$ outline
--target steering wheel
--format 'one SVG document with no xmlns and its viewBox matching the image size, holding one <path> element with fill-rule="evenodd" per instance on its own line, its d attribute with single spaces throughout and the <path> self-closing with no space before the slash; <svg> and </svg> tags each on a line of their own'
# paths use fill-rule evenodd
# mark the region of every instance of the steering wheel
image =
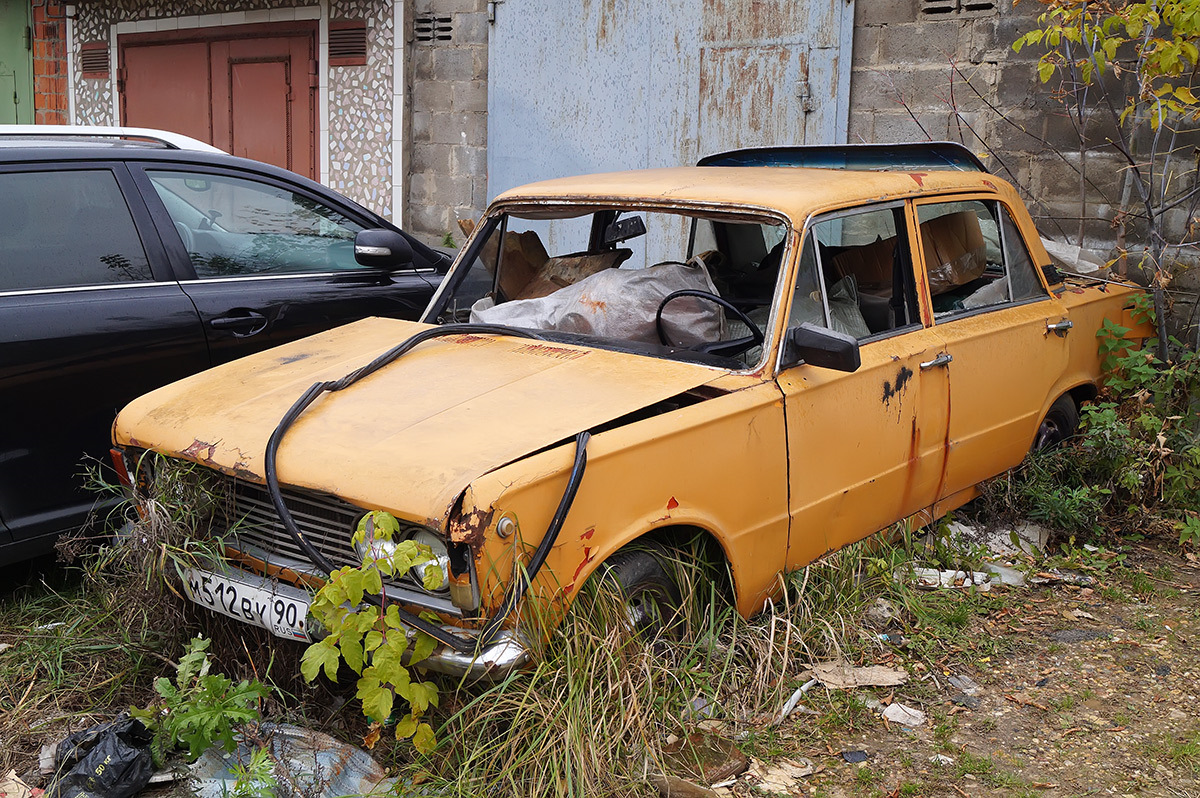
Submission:
<svg viewBox="0 0 1200 798">
<path fill-rule="evenodd" d="M 673 300 L 683 297 L 696 297 L 714 302 L 731 313 L 750 330 L 750 335 L 726 341 L 704 342 L 694 345 L 690 349 L 701 353 L 732 357 L 764 343 L 764 334 L 747 314 L 722 297 L 706 291 L 691 289 L 686 289 L 673 292 L 665 297 L 658 307 L 655 317 L 655 325 L 660 342 L 668 346 L 673 345 L 666 337 L 662 322 L 663 309 Z"/>
</svg>

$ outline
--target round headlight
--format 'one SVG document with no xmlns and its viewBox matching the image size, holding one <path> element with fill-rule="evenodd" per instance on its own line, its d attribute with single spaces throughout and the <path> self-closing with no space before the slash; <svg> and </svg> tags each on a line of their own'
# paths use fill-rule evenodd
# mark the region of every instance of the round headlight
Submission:
<svg viewBox="0 0 1200 798">
<path fill-rule="evenodd" d="M 436 566 L 440 569 L 441 582 L 433 589 L 439 591 L 446 589 L 448 580 L 449 556 L 445 542 L 439 537 L 431 532 L 424 530 L 420 530 L 413 535 L 411 539 L 418 543 L 426 545 L 431 549 L 434 559 L 414 566 L 413 571 L 414 577 L 419 584 L 423 586 L 427 569 Z"/>
<path fill-rule="evenodd" d="M 355 551 L 359 558 L 360 562 L 369 556 L 376 559 L 389 558 L 393 556 L 395 552 L 397 544 L 396 540 L 373 539 L 369 541 L 370 549 L 368 553 L 368 541 L 364 540 L 354 544 Z"/>
</svg>

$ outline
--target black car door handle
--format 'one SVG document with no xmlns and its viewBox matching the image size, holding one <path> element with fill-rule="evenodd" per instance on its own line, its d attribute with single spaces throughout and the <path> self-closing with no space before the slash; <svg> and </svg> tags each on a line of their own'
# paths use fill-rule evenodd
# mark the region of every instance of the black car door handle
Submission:
<svg viewBox="0 0 1200 798">
<path fill-rule="evenodd" d="M 267 326 L 268 320 L 266 316 L 253 311 L 247 311 L 242 314 L 214 318 L 209 321 L 209 326 L 217 330 L 228 330 L 239 336 L 247 336 L 255 334 L 263 330 Z"/>
</svg>

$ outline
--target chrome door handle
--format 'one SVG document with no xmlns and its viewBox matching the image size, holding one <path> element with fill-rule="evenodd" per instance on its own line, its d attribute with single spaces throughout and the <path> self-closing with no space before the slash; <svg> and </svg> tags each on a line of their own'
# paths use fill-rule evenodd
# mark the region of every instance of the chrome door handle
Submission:
<svg viewBox="0 0 1200 798">
<path fill-rule="evenodd" d="M 1046 329 L 1048 333 L 1052 332 L 1061 337 L 1065 336 L 1069 330 L 1073 328 L 1073 323 L 1070 319 L 1065 319 L 1056 323 L 1047 323 Z"/>
<path fill-rule="evenodd" d="M 920 363 L 920 370 L 926 370 L 932 368 L 945 366 L 950 363 L 953 359 L 950 354 L 943 352 L 932 360 Z"/>
</svg>

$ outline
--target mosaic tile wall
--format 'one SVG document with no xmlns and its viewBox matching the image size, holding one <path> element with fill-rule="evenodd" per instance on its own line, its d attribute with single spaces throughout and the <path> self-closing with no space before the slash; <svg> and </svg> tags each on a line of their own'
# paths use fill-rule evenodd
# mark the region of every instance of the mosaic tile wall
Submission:
<svg viewBox="0 0 1200 798">
<path fill-rule="evenodd" d="M 392 0 L 330 0 L 330 18 L 365 18 L 368 32 L 368 64 L 362 67 L 330 67 L 328 96 L 330 169 L 327 184 L 386 217 L 392 214 L 392 96 L 394 29 Z M 297 3 L 274 0 L 198 0 L 150 5 L 141 0 L 116 0 L 112 2 L 77 5 L 72 56 L 78 76 L 80 44 L 91 41 L 109 41 L 111 26 L 119 22 L 208 14 L 297 7 Z M 113 125 L 113 83 L 109 79 L 76 79 L 76 122 L 80 124 Z"/>
<path fill-rule="evenodd" d="M 366 19 L 367 29 L 367 66 L 331 67 L 329 78 L 329 151 L 330 169 L 328 185 L 384 216 L 392 217 L 392 153 L 394 49 L 394 14 L 391 0 L 330 0 L 330 18 Z"/>
</svg>

